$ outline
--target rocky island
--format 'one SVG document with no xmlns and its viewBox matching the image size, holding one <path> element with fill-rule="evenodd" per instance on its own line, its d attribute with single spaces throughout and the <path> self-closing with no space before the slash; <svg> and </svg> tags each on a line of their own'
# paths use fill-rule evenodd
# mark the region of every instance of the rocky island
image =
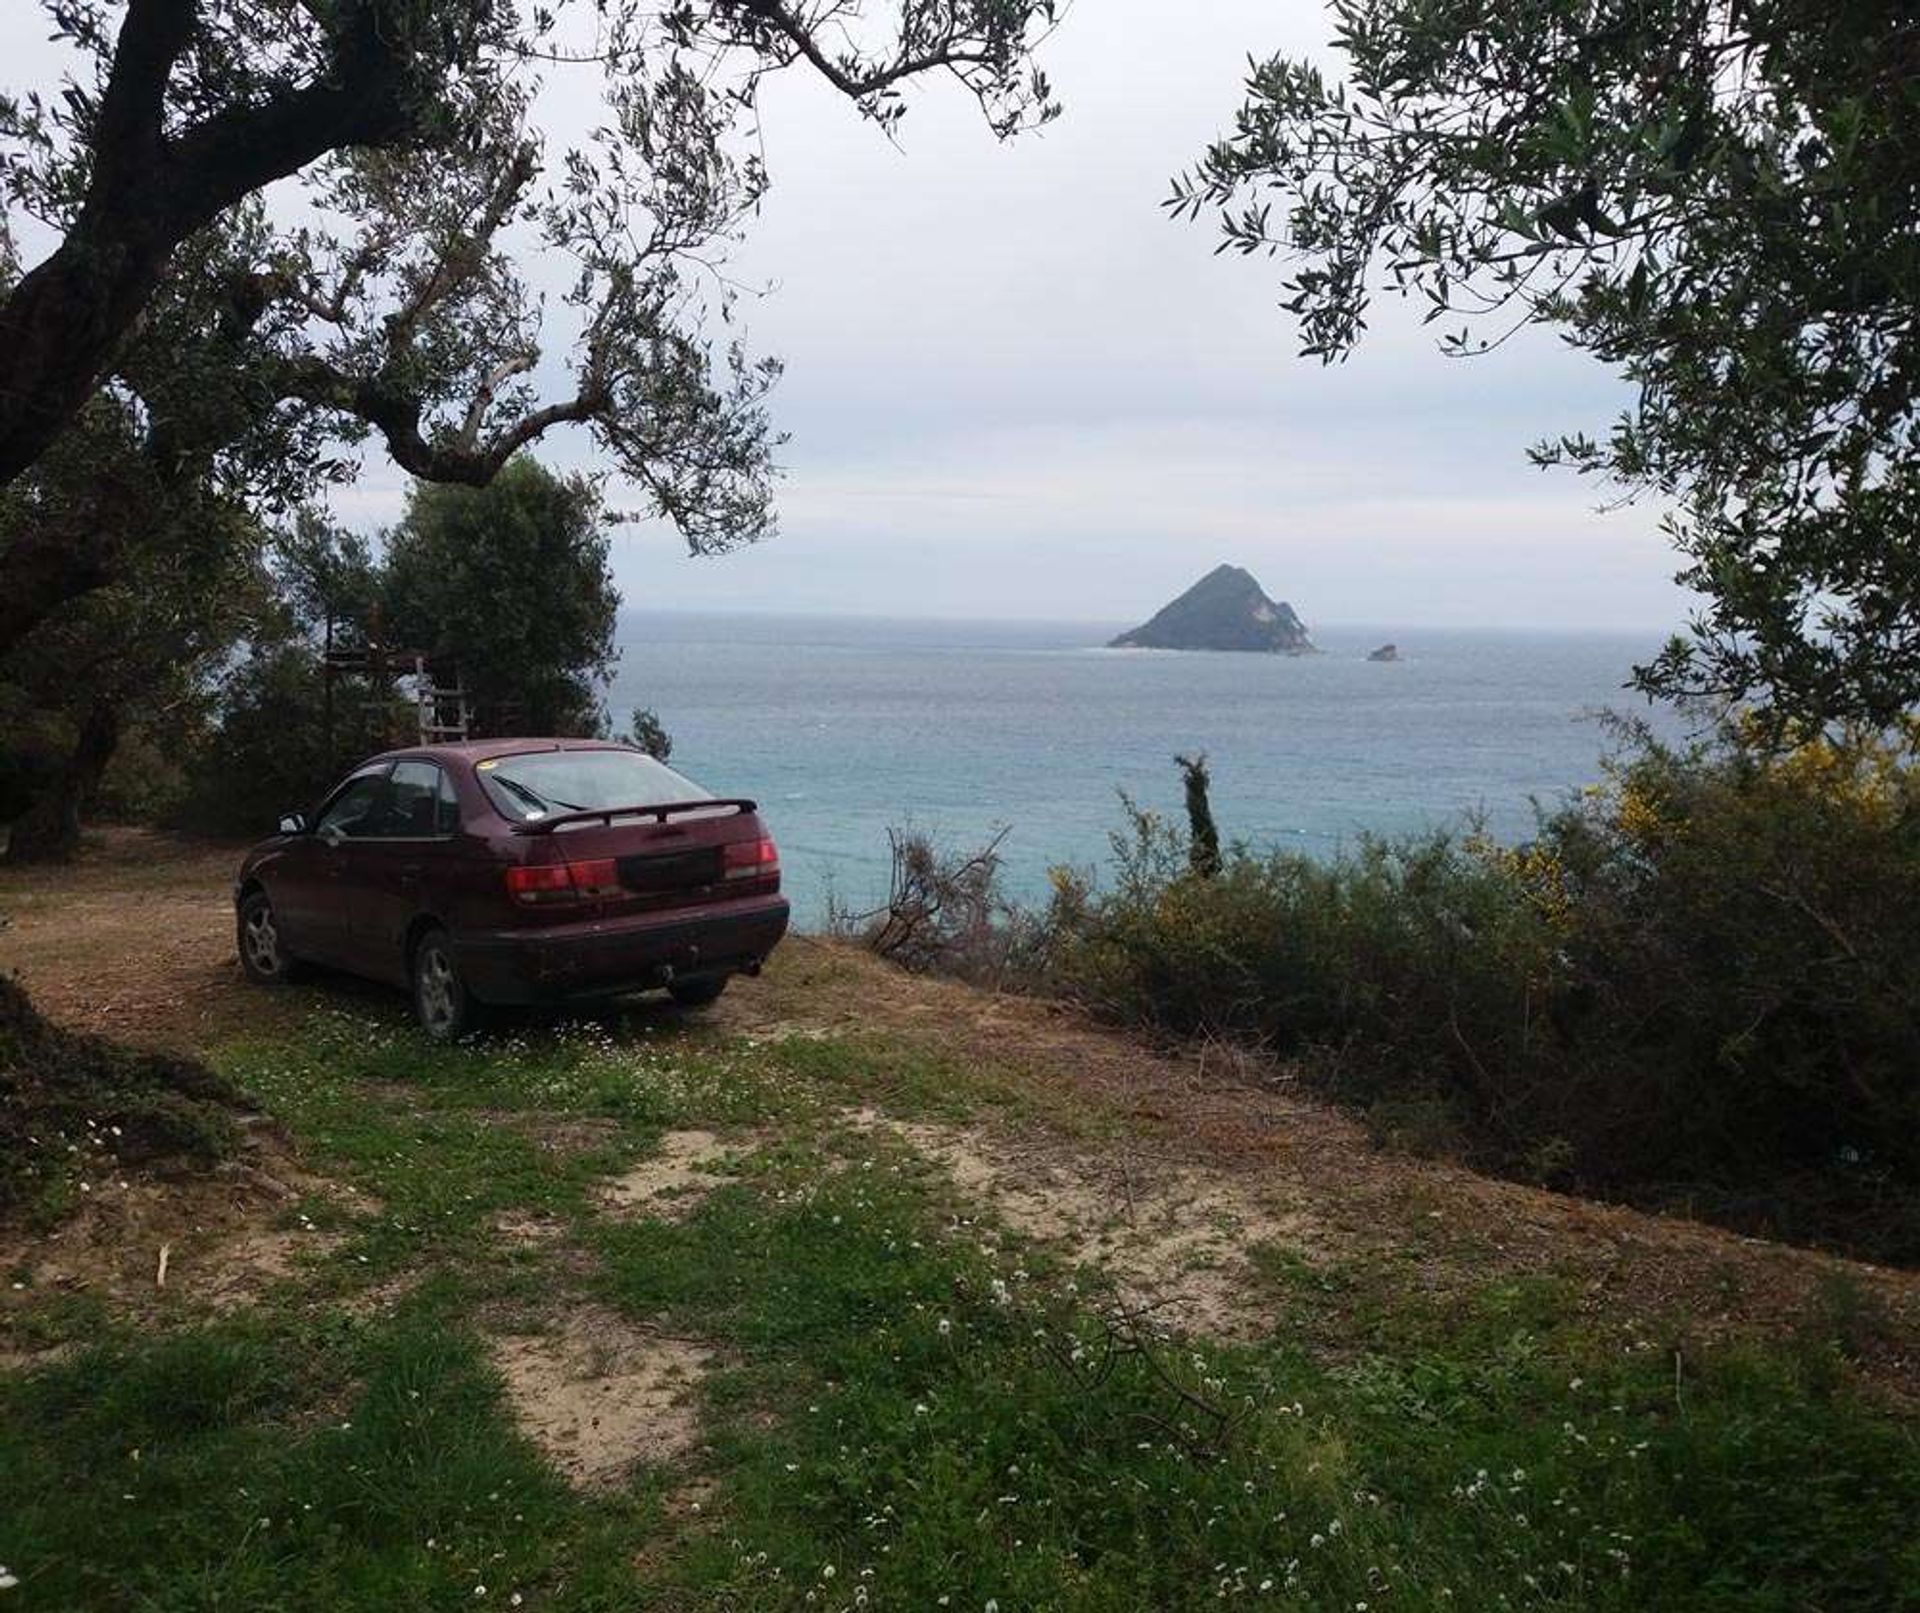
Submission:
<svg viewBox="0 0 1920 1613">
<path fill-rule="evenodd" d="M 1367 658 L 1370 662 L 1396 662 L 1402 659 L 1399 653 L 1396 643 L 1389 642 L 1368 653 Z"/>
<path fill-rule="evenodd" d="M 1260 652 L 1291 655 L 1317 654 L 1304 624 L 1288 603 L 1271 600 L 1254 577 L 1243 568 L 1223 563 L 1154 615 L 1148 622 L 1111 640 L 1109 647 Z"/>
</svg>

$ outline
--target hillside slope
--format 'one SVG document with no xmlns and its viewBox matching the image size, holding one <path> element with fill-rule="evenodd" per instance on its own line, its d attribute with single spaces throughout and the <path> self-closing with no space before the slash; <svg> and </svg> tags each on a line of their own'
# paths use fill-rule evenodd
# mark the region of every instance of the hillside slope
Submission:
<svg viewBox="0 0 1920 1613">
<path fill-rule="evenodd" d="M 1877 1371 L 1920 1395 L 1920 1275 L 1737 1236 L 1709 1226 L 1544 1191 L 1377 1147 L 1359 1122 L 1292 1087 L 1285 1074 L 1217 1048 L 1170 1052 L 1057 1005 L 904 974 L 850 945 L 794 936 L 761 980 L 739 982 L 704 1019 L 654 1007 L 632 1023 L 675 1035 L 720 1033 L 748 1045 L 797 1037 L 863 1048 L 880 1067 L 901 1054 L 954 1061 L 977 1073 L 971 1125 L 978 1147 L 1005 1162 L 981 1177 L 987 1185 L 1015 1174 L 1068 1183 L 1084 1220 L 1088 1201 L 1131 1216 L 1169 1196 L 1225 1193 L 1251 1220 L 1288 1228 L 1300 1247 L 1393 1270 L 1393 1279 L 1439 1295 L 1499 1275 L 1554 1275 L 1578 1289 L 1581 1307 L 1598 1319 L 1682 1315 L 1701 1337 L 1793 1330 L 1839 1287 L 1858 1290 L 1885 1325 L 1868 1344 Z M 55 1020 L 153 1045 L 207 1050 L 244 1036 L 284 1034 L 316 1009 L 405 1022 L 400 996 L 341 977 L 287 993 L 261 993 L 239 977 L 225 888 L 232 854 L 141 832 L 112 832 L 53 890 L 0 874 L 0 969 L 14 970 Z"/>
<path fill-rule="evenodd" d="M 856 949 L 799 937 L 707 1014 L 657 1007 L 565 1026 L 525 1021 L 469 1046 L 426 1044 L 397 996 L 333 983 L 263 995 L 240 982 L 220 885 L 227 859 L 151 840 L 114 843 L 51 890 L 0 880 L 0 954 L 58 1015 L 195 1048 L 262 1104 L 291 1151 L 268 1170 L 233 1160 L 204 1178 L 83 1165 L 73 1214 L 50 1234 L 0 1225 L 0 1471 L 12 1499 L 0 1575 L 36 1606 L 228 1606 L 776 1609 L 929 1607 L 1202 1609 L 1234 1596 L 1320 1607 L 1907 1608 L 1920 1577 L 1917 1277 L 1562 1198 L 1375 1149 L 1352 1122 L 1298 1096 L 1280 1071 L 1215 1051 L 1158 1051 L 1056 1007 L 898 975 Z"/>
</svg>

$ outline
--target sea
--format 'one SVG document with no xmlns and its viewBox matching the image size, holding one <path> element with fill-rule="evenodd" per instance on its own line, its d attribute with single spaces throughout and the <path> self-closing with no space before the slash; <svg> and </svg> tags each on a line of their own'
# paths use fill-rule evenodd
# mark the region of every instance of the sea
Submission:
<svg viewBox="0 0 1920 1613">
<path fill-rule="evenodd" d="M 620 657 L 609 700 L 619 732 L 637 705 L 654 709 L 673 739 L 672 765 L 715 793 L 756 798 L 779 845 L 798 924 L 818 927 L 832 903 L 856 911 L 885 897 L 890 826 L 924 831 L 952 850 L 973 850 L 1004 828 L 1002 881 L 1010 897 L 1042 899 L 1052 865 L 1099 871 L 1111 861 L 1110 835 L 1127 824 L 1121 796 L 1183 822 L 1177 754 L 1206 753 L 1222 837 L 1332 857 L 1366 834 L 1389 836 L 1479 822 L 1500 839 L 1525 840 L 1543 807 L 1597 779 L 1611 741 L 1600 713 L 1634 714 L 1676 733 L 1678 724 L 1625 687 L 1632 665 L 1658 650 L 1661 634 L 1426 629 L 1390 624 L 1314 628 L 1321 655 L 1297 657 L 1103 649 L 1126 625 L 623 612 L 617 635 Z M 1367 651 L 1393 641 L 1402 659 L 1373 663 Z"/>
</svg>

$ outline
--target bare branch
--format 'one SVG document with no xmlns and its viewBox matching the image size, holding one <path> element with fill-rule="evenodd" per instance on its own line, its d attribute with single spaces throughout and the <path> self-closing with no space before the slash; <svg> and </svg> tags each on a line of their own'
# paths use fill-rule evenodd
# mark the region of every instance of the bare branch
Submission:
<svg viewBox="0 0 1920 1613">
<path fill-rule="evenodd" d="M 523 141 L 512 155 L 479 216 L 451 232 L 431 272 L 422 278 L 411 297 L 386 321 L 389 342 L 397 353 L 410 344 L 422 317 L 482 266 L 501 228 L 506 223 L 538 171 L 535 147 Z"/>
<path fill-rule="evenodd" d="M 458 439 L 461 447 L 471 450 L 476 443 L 486 415 L 500 386 L 513 377 L 531 371 L 538 362 L 538 354 L 532 350 L 507 358 L 491 370 L 476 393 L 463 420 Z"/>
<path fill-rule="evenodd" d="M 857 76 L 820 49 L 810 27 L 798 19 L 782 0 L 755 0 L 745 8 L 768 21 L 789 40 L 798 53 L 837 89 L 854 100 L 866 100 L 907 79 L 929 71 L 990 64 L 992 58 L 982 50 L 966 51 L 955 48 L 951 31 L 942 44 L 917 56 L 903 56 L 891 65 Z"/>
<path fill-rule="evenodd" d="M 529 412 L 482 443 L 467 441 L 465 436 L 431 437 L 423 430 L 424 406 L 419 398 L 406 394 L 380 377 L 354 377 L 320 356 L 308 356 L 287 363 L 279 380 L 282 395 L 350 415 L 378 430 L 395 462 L 410 473 L 430 481 L 485 486 L 514 454 L 559 425 L 592 421 L 606 410 L 610 399 L 604 388 L 589 380 L 572 398 Z"/>
</svg>

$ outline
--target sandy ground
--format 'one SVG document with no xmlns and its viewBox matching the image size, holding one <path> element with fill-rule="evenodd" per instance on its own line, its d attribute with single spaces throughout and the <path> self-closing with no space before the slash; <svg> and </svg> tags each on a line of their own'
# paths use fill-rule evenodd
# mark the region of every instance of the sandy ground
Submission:
<svg viewBox="0 0 1920 1613">
<path fill-rule="evenodd" d="M 616 1483 L 638 1461 L 662 1467 L 687 1455 L 700 1441 L 696 1390 L 713 1356 L 701 1343 L 651 1332 L 602 1307 L 570 1306 L 556 1316 L 551 1331 L 497 1338 L 492 1352 L 519 1425 L 568 1480 L 580 1488 L 599 1489 Z"/>
</svg>

